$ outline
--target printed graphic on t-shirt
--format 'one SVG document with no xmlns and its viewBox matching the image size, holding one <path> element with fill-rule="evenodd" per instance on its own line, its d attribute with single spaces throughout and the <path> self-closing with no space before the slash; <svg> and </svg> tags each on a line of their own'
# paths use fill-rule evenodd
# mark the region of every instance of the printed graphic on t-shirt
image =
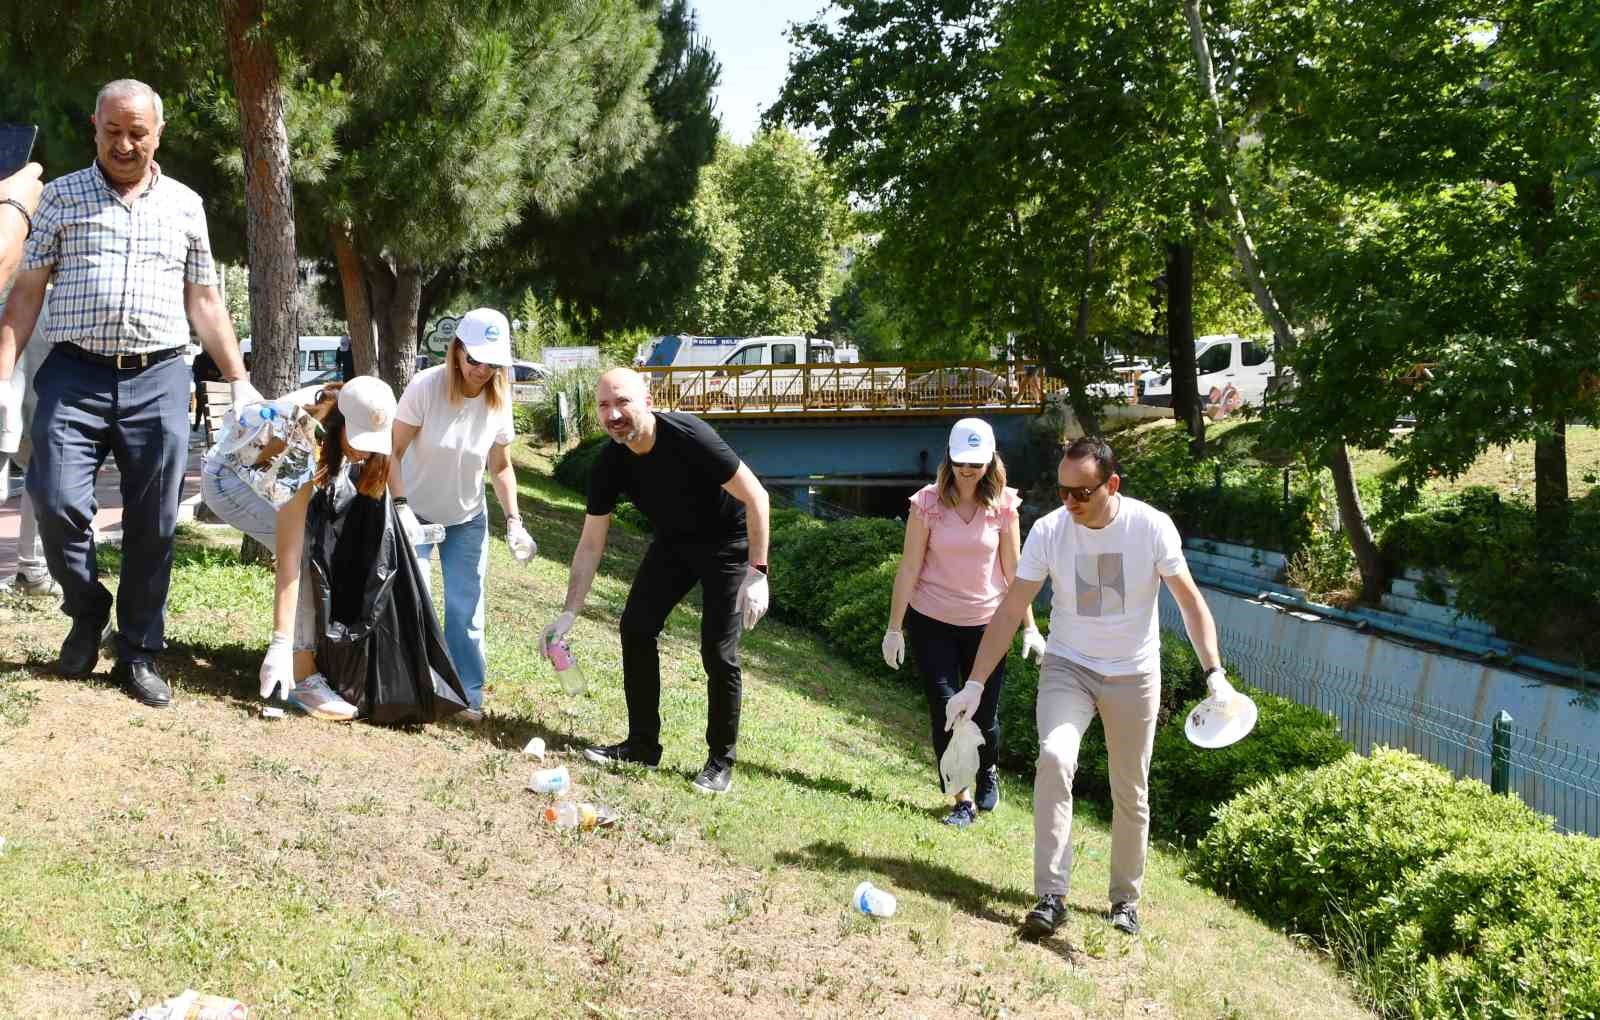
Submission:
<svg viewBox="0 0 1600 1020">
<path fill-rule="evenodd" d="M 1077 615 L 1085 617 L 1112 617 L 1125 615 L 1127 595 L 1123 553 L 1116 552 L 1075 556 Z"/>
</svg>

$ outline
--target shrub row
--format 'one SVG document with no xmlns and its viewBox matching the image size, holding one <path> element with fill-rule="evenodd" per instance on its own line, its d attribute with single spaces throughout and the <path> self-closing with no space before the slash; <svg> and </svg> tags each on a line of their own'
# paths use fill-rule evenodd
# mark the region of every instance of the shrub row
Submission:
<svg viewBox="0 0 1600 1020">
<path fill-rule="evenodd" d="M 1402 750 L 1378 750 L 1369 759 L 1352 754 L 1323 768 L 1286 774 L 1257 784 L 1222 807 L 1194 857 L 1198 874 L 1270 920 L 1322 940 L 1356 968 L 1386 1015 L 1398 1017 L 1458 1016 L 1470 1020 L 1600 1016 L 1600 841 L 1554 834 L 1549 819 L 1473 780 L 1454 780 L 1446 771 Z"/>
</svg>

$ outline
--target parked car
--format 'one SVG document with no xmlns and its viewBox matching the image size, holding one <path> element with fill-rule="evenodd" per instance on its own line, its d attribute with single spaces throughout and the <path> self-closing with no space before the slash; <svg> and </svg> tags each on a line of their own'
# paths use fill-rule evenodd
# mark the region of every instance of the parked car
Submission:
<svg viewBox="0 0 1600 1020">
<path fill-rule="evenodd" d="M 298 385 L 303 387 L 328 382 L 337 382 L 341 379 L 338 362 L 338 355 L 344 336 L 300 336 L 298 343 Z M 239 347 L 248 368 L 251 362 L 252 338 L 246 338 L 240 342 Z"/>
<path fill-rule="evenodd" d="M 1261 406 L 1264 402 L 1269 380 L 1275 373 L 1271 343 L 1267 340 L 1228 335 L 1202 337 L 1196 340 L 1197 389 L 1202 399 L 1214 389 L 1221 391 L 1232 385 L 1244 405 Z M 1171 373 L 1169 369 L 1147 375 L 1140 403 L 1158 406 L 1172 406 Z"/>
<path fill-rule="evenodd" d="M 550 373 L 546 366 L 540 363 L 520 360 L 514 360 L 511 367 L 513 400 L 517 402 L 536 402 L 544 400 L 548 394 L 548 385 Z"/>
</svg>

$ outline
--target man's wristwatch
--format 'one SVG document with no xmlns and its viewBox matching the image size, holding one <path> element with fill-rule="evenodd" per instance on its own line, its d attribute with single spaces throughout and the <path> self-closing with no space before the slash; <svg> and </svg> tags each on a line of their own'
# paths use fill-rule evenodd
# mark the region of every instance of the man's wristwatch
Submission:
<svg viewBox="0 0 1600 1020">
<path fill-rule="evenodd" d="M 522 525 L 522 517 L 518 514 L 511 514 L 504 519 L 507 527 Z"/>
<path fill-rule="evenodd" d="M 768 575 L 769 569 L 767 564 L 759 564 L 751 563 L 750 566 L 764 575 Z"/>
</svg>

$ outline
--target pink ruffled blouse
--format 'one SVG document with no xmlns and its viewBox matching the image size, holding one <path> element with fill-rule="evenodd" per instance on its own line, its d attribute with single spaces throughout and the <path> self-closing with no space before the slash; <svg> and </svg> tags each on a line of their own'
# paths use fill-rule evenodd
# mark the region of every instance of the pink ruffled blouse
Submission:
<svg viewBox="0 0 1600 1020">
<path fill-rule="evenodd" d="M 1007 587 L 1000 556 L 1001 532 L 1017 514 L 1021 501 L 1015 488 L 1004 488 L 995 506 L 979 509 L 968 523 L 952 508 L 940 503 L 936 486 L 929 484 L 908 500 L 929 530 L 929 538 L 921 570 L 909 604 L 921 614 L 955 626 L 986 625 L 1001 602 Z"/>
</svg>

